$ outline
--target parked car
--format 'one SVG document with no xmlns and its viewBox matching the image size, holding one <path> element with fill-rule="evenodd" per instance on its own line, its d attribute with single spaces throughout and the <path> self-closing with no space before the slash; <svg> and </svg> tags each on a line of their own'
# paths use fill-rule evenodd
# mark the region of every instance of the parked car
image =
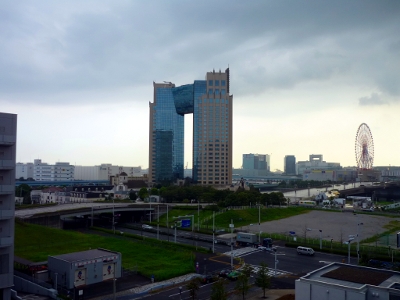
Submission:
<svg viewBox="0 0 400 300">
<path fill-rule="evenodd" d="M 233 280 L 237 280 L 238 278 L 241 274 L 239 271 L 235 270 L 231 272 L 230 272 L 227 277 L 228 279 Z"/>
<path fill-rule="evenodd" d="M 149 225 L 145 224 L 143 224 L 142 227 L 142 229 L 153 229 L 153 227 Z"/>
</svg>

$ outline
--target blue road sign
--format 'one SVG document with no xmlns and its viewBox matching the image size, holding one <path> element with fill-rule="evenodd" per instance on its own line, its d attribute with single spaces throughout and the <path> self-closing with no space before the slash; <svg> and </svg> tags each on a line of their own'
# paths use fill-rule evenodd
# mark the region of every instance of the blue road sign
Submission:
<svg viewBox="0 0 400 300">
<path fill-rule="evenodd" d="M 185 219 L 181 220 L 181 227 L 183 228 L 187 228 L 191 227 L 191 220 L 189 219 Z"/>
</svg>

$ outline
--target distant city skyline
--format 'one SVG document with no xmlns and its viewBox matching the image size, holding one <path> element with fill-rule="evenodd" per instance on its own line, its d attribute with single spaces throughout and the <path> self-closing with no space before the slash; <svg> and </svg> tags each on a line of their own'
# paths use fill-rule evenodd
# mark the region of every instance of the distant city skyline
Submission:
<svg viewBox="0 0 400 300">
<path fill-rule="evenodd" d="M 400 109 L 400 44 L 398 32 L 400 25 L 400 2 L 367 0 L 325 2 L 312 0 L 301 2 L 280 0 L 241 2 L 207 0 L 195 3 L 184 1 L 78 1 L 58 2 L 21 0 L 3 2 L 3 16 L 0 20 L 0 26 L 7 29 L 0 32 L 0 104 L 2 111 L 18 115 L 17 162 L 31 162 L 38 157 L 50 163 L 67 161 L 75 165 L 97 165 L 108 163 L 148 168 L 149 124 L 148 106 L 153 97 L 153 82 L 174 82 L 178 87 L 196 78 L 204 79 L 204 71 L 230 68 L 231 93 L 235 98 L 232 128 L 232 167 L 241 168 L 243 153 L 270 154 L 271 170 L 284 169 L 284 155 L 295 155 L 297 161 L 307 160 L 309 154 L 322 154 L 327 161 L 340 163 L 343 167 L 356 165 L 354 150 L 356 132 L 359 125 L 366 122 L 372 132 L 375 147 L 374 166 L 400 165 L 400 158 L 397 154 L 400 142 L 398 113 Z M 184 165 L 192 161 L 192 139 L 185 136 Z M 190 135 L 192 118 L 185 116 L 185 134 Z"/>
</svg>

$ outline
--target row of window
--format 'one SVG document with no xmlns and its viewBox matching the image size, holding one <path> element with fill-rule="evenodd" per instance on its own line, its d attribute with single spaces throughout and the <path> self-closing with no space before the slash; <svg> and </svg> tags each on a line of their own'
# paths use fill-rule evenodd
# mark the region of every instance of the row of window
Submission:
<svg viewBox="0 0 400 300">
<path fill-rule="evenodd" d="M 225 104 L 229 104 L 229 100 L 227 99 L 202 99 L 204 100 L 199 99 L 198 103 L 215 103 L 220 104 L 218 103 Z M 220 89 L 222 90 L 216 89 L 208 89 L 208 94 L 211 95 L 214 93 L 218 95 L 218 94 L 225 95 L 226 93 L 225 89 Z"/>
<path fill-rule="evenodd" d="M 221 86 L 226 86 L 226 80 L 208 80 L 208 85 L 211 86 L 220 86 L 221 83 Z"/>
<path fill-rule="evenodd" d="M 221 89 L 221 90 L 216 88 L 216 89 L 209 88 L 208 91 L 208 93 L 209 95 L 215 93 L 213 94 L 219 95 L 217 94 L 226 95 L 226 91 L 225 89 Z M 217 100 L 216 98 L 215 100 Z M 222 98 L 221 100 L 223 100 Z"/>
</svg>

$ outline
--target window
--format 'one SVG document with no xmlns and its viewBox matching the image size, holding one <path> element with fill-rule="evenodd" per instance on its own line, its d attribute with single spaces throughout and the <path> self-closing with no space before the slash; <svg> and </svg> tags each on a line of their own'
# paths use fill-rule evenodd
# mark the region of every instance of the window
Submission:
<svg viewBox="0 0 400 300">
<path fill-rule="evenodd" d="M 221 94 L 224 95 L 226 94 L 226 90 L 225 89 L 221 89 Z"/>
<path fill-rule="evenodd" d="M 221 80 L 221 86 L 226 86 L 226 81 L 225 80 Z"/>
<path fill-rule="evenodd" d="M 213 89 L 209 89 L 208 92 L 208 94 L 212 94 L 213 93 Z"/>
<path fill-rule="evenodd" d="M 215 93 L 218 94 L 219 94 L 219 89 L 215 89 Z"/>
<path fill-rule="evenodd" d="M 213 80 L 209 80 L 208 83 L 209 86 L 213 86 Z"/>
<path fill-rule="evenodd" d="M 220 84 L 219 80 L 215 80 L 215 86 L 219 86 L 219 82 Z"/>
</svg>

